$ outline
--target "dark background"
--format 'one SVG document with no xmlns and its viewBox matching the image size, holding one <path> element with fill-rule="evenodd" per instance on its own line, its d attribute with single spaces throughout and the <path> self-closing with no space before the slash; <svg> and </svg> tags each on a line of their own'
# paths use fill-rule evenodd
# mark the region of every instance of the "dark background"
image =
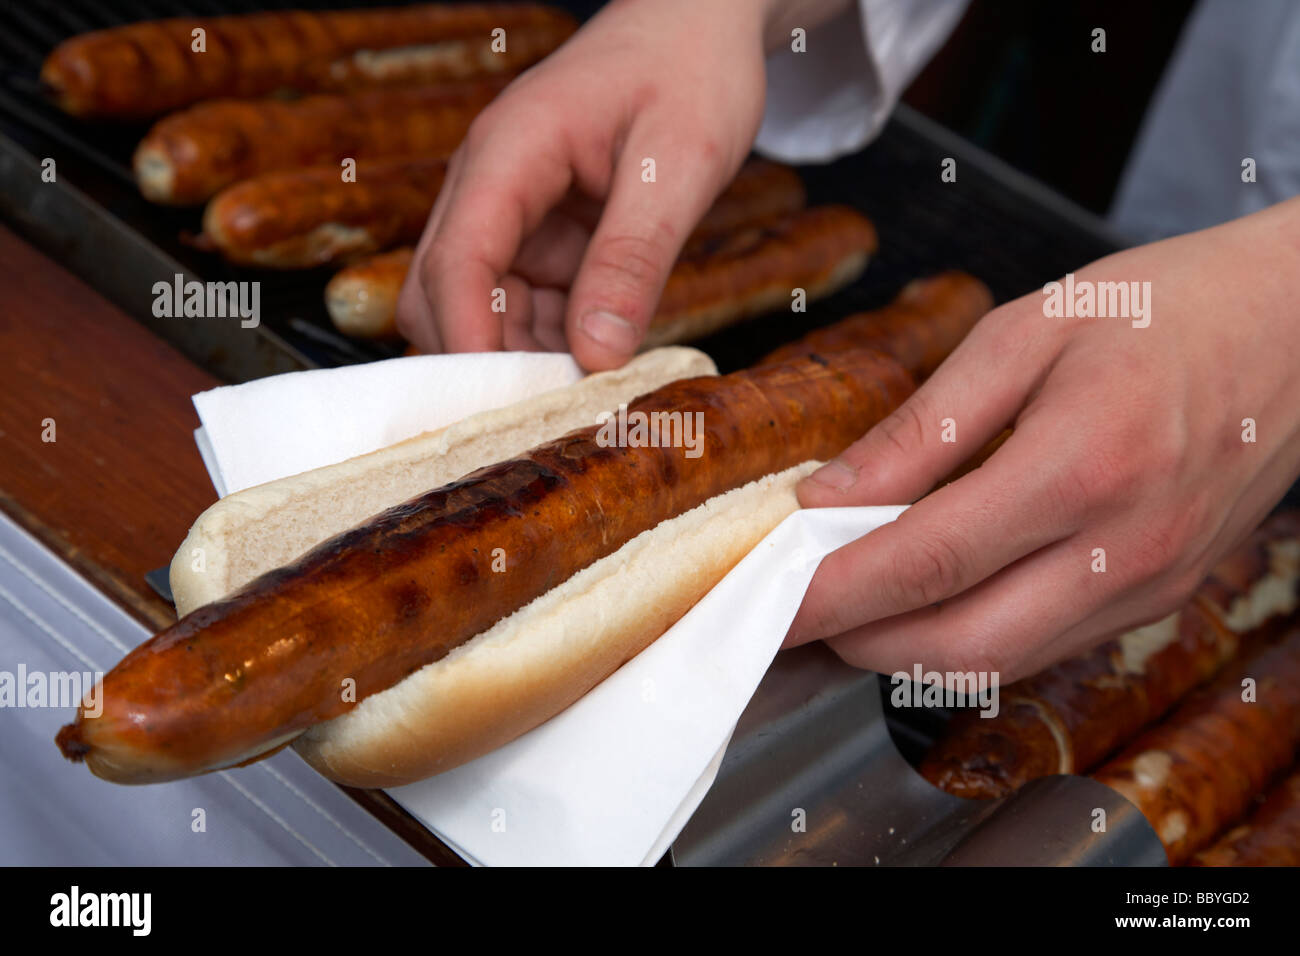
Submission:
<svg viewBox="0 0 1300 956">
<path fill-rule="evenodd" d="M 1194 3 L 1189 0 L 1043 2 L 1039 0 L 973 0 L 955 32 L 905 94 L 906 103 L 1100 215 L 1106 213 L 1142 118 Z M 1091 33 L 1097 26 L 1106 30 L 1106 53 L 1091 53 Z"/>
<path fill-rule="evenodd" d="M 1126 159 L 1148 105 L 1195 0 L 973 0 L 956 30 L 903 96 L 909 105 L 1101 216 L 1107 212 Z M 604 5 L 593 0 L 550 1 L 586 19 Z M 1102 55 L 1091 52 L 1092 29 L 1106 29 L 1107 51 Z"/>
</svg>

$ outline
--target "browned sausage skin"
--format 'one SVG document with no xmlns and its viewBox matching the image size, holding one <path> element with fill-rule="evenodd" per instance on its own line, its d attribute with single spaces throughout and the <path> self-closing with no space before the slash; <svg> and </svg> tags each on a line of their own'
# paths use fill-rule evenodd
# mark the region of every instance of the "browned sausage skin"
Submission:
<svg viewBox="0 0 1300 956">
<path fill-rule="evenodd" d="M 741 168 L 733 180 L 714 201 L 686 242 L 679 258 L 688 259 L 707 250 L 707 244 L 720 237 L 770 220 L 797 213 L 806 207 L 806 194 L 798 173 L 790 167 L 759 159 L 750 159 Z"/>
<path fill-rule="evenodd" d="M 732 322 L 765 302 L 778 297 L 784 306 L 791 285 L 808 284 L 813 299 L 855 275 L 875 241 L 874 231 L 857 215 L 840 215 L 832 222 L 820 212 L 806 224 L 798 224 L 805 197 L 801 181 L 792 169 L 758 159 L 747 162 L 695 228 L 670 279 L 649 345 L 681 341 L 700 335 L 705 321 Z M 399 340 L 396 322 L 397 299 L 412 259 L 413 249 L 401 248 L 367 258 L 341 270 L 325 288 L 326 309 L 339 331 L 358 338 Z M 764 281 L 775 275 L 789 281 L 772 291 L 751 278 L 756 272 Z M 595 228 L 597 207 L 593 203 L 586 226 Z M 748 288 L 735 287 L 749 275 Z M 724 243 L 723 238 L 735 233 L 741 236 Z M 732 251 L 729 255 L 720 248 L 726 244 Z M 772 233 L 759 229 L 770 224 Z"/>
<path fill-rule="evenodd" d="M 971 798 L 993 798 L 1006 795 L 1031 779 L 1055 773 L 1085 773 L 1223 667 L 1245 644 L 1258 643 L 1295 607 L 1300 574 L 1300 513 L 1285 512 L 1272 516 L 1239 547 L 1219 562 L 1185 608 L 1163 621 L 1132 632 L 1002 689 L 1002 711 L 994 718 L 959 715 L 923 761 L 920 770 L 932 783 L 953 794 Z"/>
<path fill-rule="evenodd" d="M 345 262 L 418 239 L 441 187 L 446 164 L 439 158 L 405 158 L 358 162 L 355 182 L 344 182 L 339 166 L 287 170 L 256 176 L 223 189 L 209 203 L 204 215 L 204 238 L 228 260 L 238 264 L 280 269 L 309 268 L 333 262 Z M 762 163 L 738 177 L 737 191 L 726 190 L 694 235 L 700 241 L 717 239 L 717 230 L 742 218 L 747 212 L 765 223 L 772 211 L 802 204 L 803 193 L 792 171 Z M 765 183 L 773 187 L 774 195 L 760 203 L 745 196 Z M 872 229 L 862 217 L 855 217 L 853 235 Z M 388 282 L 399 281 L 386 271 L 380 274 Z M 801 232 L 815 237 L 817 229 L 806 228 Z M 844 237 L 842 229 L 831 240 Z M 874 249 L 875 233 L 868 235 Z M 742 240 L 752 245 L 753 237 Z"/>
<path fill-rule="evenodd" d="M 57 735 L 65 756 L 88 761 L 93 772 L 123 782 L 150 782 L 187 776 L 245 761 L 354 706 L 356 701 L 393 685 L 642 532 L 719 494 L 798 463 L 833 456 L 896 407 L 913 389 L 911 377 L 895 360 L 875 351 L 847 351 L 832 356 L 670 384 L 634 402 L 628 411 L 702 413 L 703 453 L 692 459 L 679 448 L 606 447 L 597 442 L 597 428 L 580 430 L 378 515 L 362 526 L 325 542 L 292 564 L 264 575 L 224 600 L 202 607 L 132 652 L 103 679 L 101 717 L 79 717 Z M 509 574 L 491 574 L 487 562 L 497 546 L 508 554 Z M 344 680 L 355 680 L 355 700 L 344 700 Z"/>
<path fill-rule="evenodd" d="M 1196 854 L 1188 865 L 1202 866 L 1300 866 L 1300 769 L 1273 788 L 1249 817 L 1223 834 L 1214 844 Z"/>
<path fill-rule="evenodd" d="M 199 204 L 230 184 L 273 171 L 339 164 L 344 158 L 364 161 L 416 156 L 445 157 L 457 147 L 473 119 L 505 85 L 506 79 L 490 79 L 456 84 L 361 93 L 350 96 L 310 96 L 297 101 L 263 100 L 218 100 L 203 103 L 160 120 L 137 146 L 133 164 L 141 192 L 151 201 L 175 205 Z"/>
<path fill-rule="evenodd" d="M 858 278 L 877 247 L 876 233 L 870 222 L 848 206 L 824 206 L 773 218 L 723 238 L 697 244 L 691 257 L 679 260 L 671 271 L 641 348 L 645 349 L 693 341 L 754 316 L 789 307 L 793 289 L 803 289 L 809 302 L 824 298 Z M 366 338 L 396 338 L 395 303 L 413 254 L 409 249 L 366 260 L 340 272 L 326 288 L 327 308 L 339 331 Z M 853 343 L 846 338 L 839 347 Z"/>
<path fill-rule="evenodd" d="M 268 174 L 227 187 L 209 203 L 203 218 L 204 237 L 228 260 L 237 264 L 279 269 L 308 268 L 367 255 L 418 238 L 445 178 L 446 162 L 438 159 L 359 162 L 355 182 L 345 182 L 338 167 L 321 167 Z"/>
<path fill-rule="evenodd" d="M 1295 629 L 1232 667 L 1210 685 L 1188 698 L 1170 717 L 1135 740 L 1123 753 L 1100 768 L 1093 777 L 1123 794 L 1141 811 L 1161 839 L 1171 864 L 1182 864 L 1248 808 L 1251 799 L 1294 760 L 1300 740 L 1300 629 Z M 1244 681 L 1254 681 L 1254 697 L 1248 697 Z"/>
<path fill-rule="evenodd" d="M 79 35 L 56 46 L 43 65 L 41 77 L 62 109 L 74 115 L 127 119 L 152 117 L 208 98 L 260 96 L 287 89 L 302 92 L 333 92 L 376 86 L 439 82 L 495 73 L 516 73 L 555 48 L 577 28 L 567 13 L 532 4 L 430 5 L 327 12 L 286 11 L 206 18 L 182 18 L 147 21 Z M 492 50 L 492 30 L 505 29 L 505 52 Z M 195 30 L 204 30 L 205 50 L 195 51 Z"/>
<path fill-rule="evenodd" d="M 895 356 L 919 378 L 928 377 L 993 305 L 992 294 L 985 284 L 969 274 L 954 270 L 908 283 L 892 302 L 880 309 L 856 314 L 814 331 L 766 356 L 763 362 L 783 362 L 796 357 L 848 348 L 876 348 Z"/>
<path fill-rule="evenodd" d="M 794 289 L 802 289 L 808 301 L 824 298 L 858 278 L 879 246 L 876 232 L 871 222 L 851 207 L 834 205 L 816 207 L 762 222 L 707 243 L 700 243 L 689 257 L 681 259 L 670 273 L 642 347 L 647 348 L 697 339 L 753 316 L 789 307 Z"/>
</svg>

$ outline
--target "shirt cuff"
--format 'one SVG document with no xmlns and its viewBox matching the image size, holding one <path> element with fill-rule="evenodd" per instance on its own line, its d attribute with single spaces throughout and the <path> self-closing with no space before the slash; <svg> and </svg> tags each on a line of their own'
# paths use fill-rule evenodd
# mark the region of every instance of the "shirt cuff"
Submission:
<svg viewBox="0 0 1300 956">
<path fill-rule="evenodd" d="M 789 163 L 823 162 L 857 151 L 879 133 L 902 92 L 947 37 L 964 12 L 967 0 L 862 0 L 840 16 L 816 28 L 807 35 L 807 52 L 796 53 L 787 45 L 767 59 L 767 109 L 754 147 L 762 154 Z"/>
</svg>

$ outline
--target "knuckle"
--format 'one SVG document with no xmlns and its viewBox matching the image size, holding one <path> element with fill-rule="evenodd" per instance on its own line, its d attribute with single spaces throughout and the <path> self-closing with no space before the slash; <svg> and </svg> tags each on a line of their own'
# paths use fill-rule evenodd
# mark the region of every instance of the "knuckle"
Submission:
<svg viewBox="0 0 1300 956">
<path fill-rule="evenodd" d="M 902 603 L 916 607 L 932 604 L 956 593 L 963 578 L 963 572 L 969 563 L 966 557 L 967 550 L 951 532 L 932 532 L 913 538 L 900 556 L 898 569 Z"/>
<path fill-rule="evenodd" d="M 1002 642 L 972 622 L 964 613 L 959 620 L 949 621 L 948 636 L 942 643 L 932 645 L 928 651 L 916 660 L 898 662 L 909 669 L 919 664 L 923 672 L 935 671 L 945 675 L 986 675 L 990 679 L 1001 679 L 1009 659 L 1002 649 Z"/>
<path fill-rule="evenodd" d="M 1205 488 L 1194 488 L 1179 494 L 1175 501 L 1163 503 L 1148 516 L 1140 515 L 1132 527 L 1131 551 L 1125 563 L 1132 574 L 1127 576 L 1135 583 L 1148 586 L 1155 596 L 1183 600 L 1201 583 L 1212 562 L 1212 549 L 1218 525 L 1218 511 L 1212 490 Z"/>
<path fill-rule="evenodd" d="M 651 235 L 622 234 L 606 238 L 592 251 L 589 266 L 602 274 L 602 282 L 612 277 L 622 285 L 622 291 L 639 293 L 646 288 L 657 284 L 663 271 L 665 260 L 671 258 L 671 230 L 661 226 Z"/>
<path fill-rule="evenodd" d="M 1127 561 L 1132 579 L 1138 582 L 1148 582 L 1167 575 L 1169 584 L 1182 582 L 1180 560 L 1192 538 L 1192 516 L 1186 511 L 1179 508 L 1164 511 L 1157 517 L 1134 528 L 1134 538 Z"/>
<path fill-rule="evenodd" d="M 893 452 L 905 455 L 911 455 L 924 444 L 926 415 L 923 401 L 915 395 L 880 422 L 873 431 Z"/>
<path fill-rule="evenodd" d="M 974 616 L 973 611 L 966 611 L 956 623 L 954 638 L 951 642 L 950 668 L 962 673 L 987 674 L 990 681 L 1005 685 L 1025 675 L 1026 650 L 1043 643 L 1042 638 L 1052 638 L 1055 634 L 1039 634 L 1031 632 L 1029 623 L 1019 618 L 997 620 Z"/>
<path fill-rule="evenodd" d="M 1102 504 L 1124 500 L 1137 488 L 1142 470 L 1136 459 L 1135 451 L 1140 445 L 1121 434 L 1098 443 L 1083 471 L 1092 488 L 1090 503 Z"/>
<path fill-rule="evenodd" d="M 1034 317 L 1018 301 L 995 308 L 984 316 L 975 326 L 968 337 L 983 344 L 991 355 L 1001 362 L 1011 362 L 1024 351 L 1035 329 L 1030 324 Z"/>
<path fill-rule="evenodd" d="M 837 640 L 827 642 L 835 654 L 849 666 L 862 670 L 875 670 L 875 663 L 864 646 L 864 642 L 856 640 Z"/>
<path fill-rule="evenodd" d="M 1081 465 L 1071 464 L 1057 470 L 1050 480 L 1050 488 L 1058 513 L 1068 516 L 1078 516 L 1092 509 L 1094 505 L 1105 499 L 1109 489 L 1098 484 L 1095 466 L 1090 461 Z M 1101 475 L 1102 481 L 1108 481 L 1110 476 L 1103 471 Z"/>
<path fill-rule="evenodd" d="M 439 237 L 431 240 L 425 250 L 421 259 L 416 265 L 420 279 L 426 288 L 432 288 L 440 279 L 454 268 L 453 246 L 443 238 Z"/>
<path fill-rule="evenodd" d="M 660 104 L 663 100 L 665 93 L 663 85 L 652 80 L 646 79 L 637 83 L 631 88 L 629 101 L 638 112 L 650 109 Z"/>
<path fill-rule="evenodd" d="M 944 665 L 944 670 L 962 674 L 988 675 L 990 681 L 996 675 L 1000 681 L 1002 675 L 1007 673 L 1008 657 L 1000 647 L 992 644 L 982 635 L 972 635 L 957 644 L 950 652 L 947 660 Z"/>
<path fill-rule="evenodd" d="M 434 243 L 427 251 L 422 261 L 416 264 L 415 271 L 418 286 L 430 304 L 437 302 L 442 284 L 442 277 L 448 274 L 449 260 L 442 244 Z"/>
<path fill-rule="evenodd" d="M 1122 438 L 1102 437 L 1089 443 L 1086 453 L 1069 461 L 1055 476 L 1055 492 L 1063 512 L 1069 514 L 1093 511 L 1127 499 L 1135 490 L 1140 476 L 1135 465 L 1131 447 Z"/>
<path fill-rule="evenodd" d="M 1143 471 L 1147 481 L 1165 482 L 1175 479 L 1183 469 L 1186 459 L 1187 445 L 1186 436 L 1176 429 L 1161 429 L 1145 436 Z"/>
<path fill-rule="evenodd" d="M 718 137 L 706 131 L 699 139 L 695 145 L 696 151 L 693 155 L 692 162 L 698 164 L 700 168 L 707 171 L 712 178 L 721 180 L 731 161 L 730 152 Z"/>
</svg>

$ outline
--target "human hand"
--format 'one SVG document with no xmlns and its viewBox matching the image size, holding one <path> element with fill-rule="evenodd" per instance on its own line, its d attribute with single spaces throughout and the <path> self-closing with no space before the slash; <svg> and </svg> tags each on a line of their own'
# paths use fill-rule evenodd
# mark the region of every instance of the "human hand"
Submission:
<svg viewBox="0 0 1300 956">
<path fill-rule="evenodd" d="M 1300 211 L 1299 198 L 1225 225 L 1112 255 L 1079 270 L 1074 283 L 1150 282 L 1149 326 L 1126 318 L 1048 318 L 1042 290 L 1002 306 L 985 317 L 946 362 L 899 410 L 798 488 L 804 507 L 898 503 L 915 500 L 1014 420 L 1014 433 L 981 467 L 922 498 L 898 519 L 824 559 L 786 639 L 787 647 L 822 637 L 851 664 L 886 673 L 923 670 L 997 672 L 1003 682 L 1023 677 L 1131 627 L 1159 619 L 1183 604 L 1214 563 L 1258 524 L 1300 472 L 1300 381 L 1292 358 L 1300 343 Z M 944 442 L 944 420 L 952 420 L 956 441 Z M 1248 417 L 1255 422 L 1255 441 L 1245 441 Z"/>
<path fill-rule="evenodd" d="M 397 326 L 421 351 L 570 350 L 587 369 L 615 368 L 633 355 L 642 340 L 664 282 L 687 235 L 744 160 L 757 132 L 764 100 L 764 33 L 775 2 L 747 0 L 625 0 L 610 4 L 564 46 L 512 84 L 477 119 L 454 157 L 398 302 Z"/>
</svg>

